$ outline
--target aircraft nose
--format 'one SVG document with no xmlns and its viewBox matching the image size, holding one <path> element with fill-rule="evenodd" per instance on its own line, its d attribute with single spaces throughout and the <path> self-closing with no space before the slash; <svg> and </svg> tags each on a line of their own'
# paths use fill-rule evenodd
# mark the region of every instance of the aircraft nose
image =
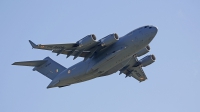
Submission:
<svg viewBox="0 0 200 112">
<path fill-rule="evenodd" d="M 146 31 L 150 33 L 150 34 L 155 36 L 157 34 L 158 30 L 158 28 L 154 26 L 150 25 L 146 26 L 143 28 L 146 29 L 145 33 Z"/>
<path fill-rule="evenodd" d="M 158 32 L 158 28 L 154 26 L 150 26 L 146 27 L 147 30 L 145 31 L 149 32 L 147 34 L 148 36 L 146 38 L 148 42 L 151 42 L 157 33 Z"/>
<path fill-rule="evenodd" d="M 158 28 L 154 26 L 150 26 L 151 32 L 156 35 L 158 31 Z"/>
<path fill-rule="evenodd" d="M 151 35 L 150 33 L 152 40 L 154 38 L 158 31 L 158 28 L 154 26 L 150 26 L 150 31 Z"/>
<path fill-rule="evenodd" d="M 158 28 L 157 27 L 153 27 L 154 33 L 157 34 L 158 30 Z"/>
</svg>

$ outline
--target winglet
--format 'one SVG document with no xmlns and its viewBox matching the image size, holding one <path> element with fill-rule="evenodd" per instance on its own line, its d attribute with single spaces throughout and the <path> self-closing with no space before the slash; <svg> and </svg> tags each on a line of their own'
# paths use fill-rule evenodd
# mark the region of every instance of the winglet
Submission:
<svg viewBox="0 0 200 112">
<path fill-rule="evenodd" d="M 38 46 L 30 40 L 29 41 L 30 45 L 31 43 L 32 48 L 36 48 Z"/>
</svg>

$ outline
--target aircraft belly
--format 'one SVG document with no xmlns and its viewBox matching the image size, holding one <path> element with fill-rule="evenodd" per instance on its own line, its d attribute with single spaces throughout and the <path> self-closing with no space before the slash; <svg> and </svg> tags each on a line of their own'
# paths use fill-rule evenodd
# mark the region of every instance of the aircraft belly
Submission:
<svg viewBox="0 0 200 112">
<path fill-rule="evenodd" d="M 120 68 L 124 67 L 127 62 L 128 62 L 130 57 L 132 56 L 132 52 L 129 52 L 131 51 L 127 49 L 123 51 L 122 51 L 116 55 L 111 56 L 106 58 L 105 61 L 98 63 L 98 67 L 97 65 L 93 66 L 89 72 L 87 72 L 87 74 L 82 77 L 81 78 L 82 81 L 86 81 L 91 79 L 99 77 L 103 75 L 108 75 L 118 71 Z M 94 69 L 95 68 L 97 69 Z"/>
<path fill-rule="evenodd" d="M 132 52 L 131 55 L 128 49 L 124 50 L 126 49 L 122 50 L 115 54 L 112 54 L 105 59 L 95 65 L 88 71 L 87 71 L 86 75 L 85 75 L 80 78 L 82 82 L 83 81 L 86 81 L 100 76 L 105 73 L 105 72 L 110 70 L 112 68 L 118 65 L 120 65 L 116 68 L 120 68 L 124 66 L 125 65 L 121 63 L 125 61 L 123 60 L 125 60 L 129 59 L 132 55 Z M 117 71 L 119 70 L 115 70 L 113 71 Z"/>
<path fill-rule="evenodd" d="M 116 69 L 121 67 L 122 66 L 123 68 L 123 65 L 120 65 L 120 64 L 131 57 L 132 57 L 132 56 L 134 53 L 135 49 L 126 48 L 120 51 L 115 54 L 111 55 L 113 56 L 108 56 L 106 59 L 92 67 L 93 70 L 97 70 L 95 71 L 99 74 L 102 74 L 110 70 L 114 67 L 116 66 L 117 68 L 114 68 Z M 118 65 L 120 66 L 117 67 L 117 65 Z M 112 71 L 114 72 L 116 70 Z"/>
<path fill-rule="evenodd" d="M 67 69 L 61 74 L 60 75 L 56 80 L 59 80 L 59 84 L 58 82 L 57 86 L 63 86 L 72 84 L 82 82 L 81 77 L 83 77 L 87 74 L 86 73 L 88 66 L 88 61 L 83 61 L 79 63 L 78 63 L 75 65 Z"/>
<path fill-rule="evenodd" d="M 126 65 L 130 60 L 132 58 L 128 59 L 120 63 L 109 70 L 103 74 L 102 75 L 102 76 L 106 76 L 107 75 L 112 74 L 123 68 L 125 65 L 126 67 Z"/>
</svg>

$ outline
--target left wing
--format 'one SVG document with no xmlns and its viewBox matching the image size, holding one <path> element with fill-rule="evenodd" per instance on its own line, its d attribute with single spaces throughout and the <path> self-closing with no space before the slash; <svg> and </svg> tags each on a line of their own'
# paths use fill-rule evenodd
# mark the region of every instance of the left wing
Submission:
<svg viewBox="0 0 200 112">
<path fill-rule="evenodd" d="M 57 53 L 57 55 L 62 54 L 63 54 L 67 55 L 68 58 L 70 55 L 74 56 L 74 59 L 78 57 L 90 58 L 89 57 L 100 47 L 96 46 L 94 46 L 98 43 L 97 42 L 93 44 L 95 45 L 89 47 L 87 48 L 81 49 L 83 48 L 79 47 L 77 43 L 73 43 L 61 44 L 51 44 L 43 45 L 39 44 L 37 45 L 30 40 L 29 39 L 30 45 L 31 43 L 32 48 L 45 50 L 49 50 L 53 52 L 53 53 Z"/>
<path fill-rule="evenodd" d="M 61 44 L 57 44 L 41 45 L 42 44 L 37 45 L 31 41 L 29 40 L 30 43 L 32 47 L 33 48 L 37 49 L 50 50 L 54 53 L 57 53 L 57 55 L 62 54 L 64 54 L 68 56 L 66 57 L 72 56 L 70 55 L 74 56 L 74 59 L 78 57 L 84 57 L 85 59 L 85 60 L 93 56 L 95 52 L 98 52 L 105 48 L 107 48 L 111 45 L 118 41 L 119 39 L 118 35 L 115 33 L 113 33 L 103 38 L 98 41 L 96 41 L 96 36 L 94 34 L 88 35 L 75 43 Z"/>
<path fill-rule="evenodd" d="M 65 49 L 71 49 L 77 47 L 77 44 L 75 43 L 61 44 L 53 44 L 43 45 L 39 44 L 37 45 L 30 40 L 29 39 L 30 45 L 31 43 L 32 48 L 46 50 L 59 50 L 64 48 Z"/>
<path fill-rule="evenodd" d="M 139 61 L 138 60 L 137 58 L 133 56 L 126 66 L 124 67 L 120 70 L 120 74 L 123 73 L 127 76 L 125 77 L 131 77 L 131 76 L 135 78 L 137 80 L 141 82 L 146 80 L 147 78 L 141 66 L 138 66 Z"/>
</svg>

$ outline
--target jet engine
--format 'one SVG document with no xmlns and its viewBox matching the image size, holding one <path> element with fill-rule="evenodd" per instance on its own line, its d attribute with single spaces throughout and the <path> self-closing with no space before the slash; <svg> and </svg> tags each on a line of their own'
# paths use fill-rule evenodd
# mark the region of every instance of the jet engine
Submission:
<svg viewBox="0 0 200 112">
<path fill-rule="evenodd" d="M 89 35 L 85 37 L 78 41 L 77 42 L 77 43 L 79 47 L 83 47 L 91 45 L 95 43 L 96 43 L 96 36 L 94 34 L 90 34 L 92 35 Z"/>
<path fill-rule="evenodd" d="M 145 57 L 140 60 L 139 61 L 139 65 L 142 65 L 140 66 L 145 67 L 153 63 L 153 61 L 154 63 L 156 59 L 154 55 L 149 55 Z"/>
<path fill-rule="evenodd" d="M 105 37 L 100 40 L 101 46 L 108 46 L 114 44 L 117 40 L 118 42 L 119 38 L 117 34 L 115 33 L 113 34 L 111 34 Z"/>
<path fill-rule="evenodd" d="M 139 57 L 149 52 L 150 50 L 150 46 L 148 45 L 136 53 L 136 56 Z"/>
</svg>

